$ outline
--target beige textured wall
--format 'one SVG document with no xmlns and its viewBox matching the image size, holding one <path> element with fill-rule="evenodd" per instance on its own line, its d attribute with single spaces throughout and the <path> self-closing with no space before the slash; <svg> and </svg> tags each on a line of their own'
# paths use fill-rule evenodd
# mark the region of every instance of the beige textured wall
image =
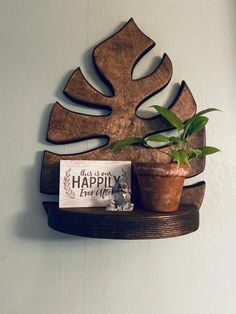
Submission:
<svg viewBox="0 0 236 314">
<path fill-rule="evenodd" d="M 0 0 L 0 100 L 1 183 L 0 202 L 1 209 L 0 228 L 0 313 L 5 314 L 141 314 L 145 313 L 176 314 L 234 314 L 236 310 L 235 300 L 236 262 L 236 191 L 235 168 L 236 142 L 235 138 L 236 124 L 236 61 L 235 57 L 236 39 L 236 2 L 228 0 L 89 0 L 11 0 Z M 51 198 L 39 194 L 39 176 L 42 151 L 48 149 L 57 152 L 76 152 L 95 143 L 54 147 L 45 141 L 47 123 L 52 104 L 58 100 L 69 109 L 76 110 L 74 105 L 62 95 L 62 90 L 71 70 L 80 65 L 90 81 L 104 92 L 106 87 L 98 81 L 91 64 L 91 50 L 95 44 L 110 34 L 132 15 L 142 30 L 157 42 L 157 47 L 136 67 L 135 76 L 142 76 L 151 65 L 153 57 L 167 51 L 174 64 L 174 76 L 166 91 L 154 97 L 150 102 L 164 105 L 170 101 L 175 84 L 185 78 L 192 91 L 200 109 L 211 106 L 222 108 L 223 113 L 212 113 L 207 132 L 208 143 L 221 147 L 222 153 L 208 158 L 206 170 L 199 178 L 207 181 L 206 196 L 201 211 L 201 225 L 199 231 L 187 236 L 173 239 L 146 241 L 119 241 L 86 239 L 60 234 L 48 228 L 40 201 Z M 77 107 L 81 112 L 86 110 L 82 107 Z"/>
</svg>

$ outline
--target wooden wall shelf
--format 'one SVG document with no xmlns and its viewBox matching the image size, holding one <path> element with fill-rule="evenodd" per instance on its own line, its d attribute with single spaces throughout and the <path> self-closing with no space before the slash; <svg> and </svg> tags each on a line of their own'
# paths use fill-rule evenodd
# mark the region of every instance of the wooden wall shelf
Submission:
<svg viewBox="0 0 236 314">
<path fill-rule="evenodd" d="M 59 165 L 61 160 L 130 160 L 135 163 L 141 162 L 148 163 L 169 162 L 169 157 L 161 151 L 169 152 L 170 147 L 163 147 L 162 151 L 134 145 L 128 147 L 116 153 L 112 151 L 111 147 L 117 140 L 128 137 L 145 137 L 151 134 L 163 132 L 171 129 L 171 125 L 159 115 L 145 119 L 137 116 L 137 109 L 148 99 L 165 88 L 171 80 L 172 72 L 172 62 L 168 56 L 164 53 L 162 60 L 150 74 L 138 79 L 132 79 L 133 69 L 138 61 L 151 49 L 155 46 L 154 41 L 144 34 L 131 18 L 119 31 L 102 42 L 94 48 L 92 57 L 95 68 L 99 76 L 111 90 L 111 96 L 103 95 L 86 80 L 79 67 L 73 72 L 64 89 L 64 94 L 76 103 L 86 105 L 90 107 L 106 108 L 110 110 L 110 114 L 105 116 L 95 116 L 83 114 L 69 110 L 56 102 L 51 112 L 47 133 L 47 141 L 56 144 L 65 144 L 82 141 L 91 138 L 103 137 L 109 140 L 103 147 L 77 154 L 58 154 L 48 151 L 44 152 L 39 190 L 43 193 L 57 195 L 59 191 Z M 205 182 L 200 182 L 184 188 L 178 212 L 171 214 L 160 214 L 141 210 L 142 206 L 137 199 L 139 195 L 135 175 L 132 181 L 133 198 L 136 208 L 132 213 L 114 212 L 106 212 L 101 208 L 85 208 L 66 210 L 59 209 L 57 203 L 45 202 L 44 207 L 48 215 L 48 225 L 58 231 L 81 236 L 120 239 L 141 239 L 162 238 L 178 236 L 192 232 L 198 229 L 199 223 L 199 210 L 204 196 Z M 183 80 L 177 95 L 169 107 L 183 122 L 189 119 L 196 113 L 197 105 L 189 88 Z M 205 169 L 205 157 L 192 160 L 188 177 L 196 176 Z M 191 135 L 190 140 L 192 147 L 200 147 L 205 145 L 205 128 L 198 133 Z"/>
<path fill-rule="evenodd" d="M 85 237 L 111 239 L 155 239 L 175 237 L 187 234 L 196 231 L 199 226 L 199 211 L 195 205 L 181 205 L 177 212 L 164 214 L 141 210 L 142 209 L 135 209 L 131 212 L 108 212 L 103 208 L 90 208 L 60 209 L 57 202 L 44 202 L 43 204 L 48 217 L 48 225 L 52 228 L 61 232 Z"/>
</svg>

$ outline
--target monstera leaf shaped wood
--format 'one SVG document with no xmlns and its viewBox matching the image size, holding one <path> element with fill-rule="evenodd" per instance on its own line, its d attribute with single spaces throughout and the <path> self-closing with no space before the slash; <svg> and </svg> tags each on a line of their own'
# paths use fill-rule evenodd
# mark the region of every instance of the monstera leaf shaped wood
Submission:
<svg viewBox="0 0 236 314">
<path fill-rule="evenodd" d="M 136 115 L 137 108 L 148 99 L 166 87 L 172 77 L 172 62 L 165 53 L 160 63 L 152 73 L 140 79 L 132 80 L 132 73 L 136 64 L 148 51 L 154 47 L 155 43 L 138 28 L 133 19 L 129 19 L 125 26 L 112 36 L 96 46 L 93 52 L 93 61 L 98 74 L 105 82 L 112 91 L 112 96 L 106 96 L 90 85 L 83 75 L 80 68 L 76 69 L 65 86 L 64 94 L 76 103 L 80 103 L 99 108 L 111 108 L 111 114 L 106 116 L 91 116 L 69 111 L 57 102 L 52 109 L 47 134 L 47 140 L 56 144 L 63 144 L 81 141 L 89 138 L 104 137 L 108 139 L 107 145 L 81 154 L 59 155 L 48 151 L 44 151 L 40 188 L 42 193 L 53 194 L 58 194 L 59 184 L 59 163 L 61 159 L 118 160 L 130 160 L 134 162 L 168 162 L 168 156 L 162 153 L 157 149 L 150 150 L 140 146 L 130 146 L 117 153 L 113 153 L 111 149 L 112 144 L 122 138 L 135 136 L 140 137 L 170 129 L 170 125 L 159 116 L 147 119 L 142 119 Z M 171 110 L 184 122 L 196 113 L 196 103 L 186 83 L 183 81 L 180 86 L 179 92 L 176 98 L 170 106 Z M 200 182 L 191 186 L 185 187 L 181 201 L 181 205 L 195 205 L 194 209 L 199 209 L 204 195 L 205 183 Z M 205 158 L 193 160 L 189 176 L 195 176 L 204 170 Z M 192 145 L 197 147 L 205 145 L 205 128 L 201 132 L 191 137 Z M 181 233 L 187 233 L 198 228 L 198 214 L 195 210 L 195 223 Z M 155 237 L 179 235 L 175 230 L 172 234 L 156 232 Z M 48 211 L 51 203 L 45 203 L 45 207 Z M 144 214 L 151 219 L 153 214 Z M 55 212 L 56 205 L 51 206 Z M 188 215 L 192 211 L 186 211 Z M 102 237 L 107 237 L 104 233 Z M 164 149 L 168 151 L 169 147 Z"/>
</svg>

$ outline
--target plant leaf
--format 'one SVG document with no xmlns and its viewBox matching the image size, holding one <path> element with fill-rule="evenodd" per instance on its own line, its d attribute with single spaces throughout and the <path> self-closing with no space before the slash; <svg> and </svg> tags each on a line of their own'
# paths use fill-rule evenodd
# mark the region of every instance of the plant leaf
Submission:
<svg viewBox="0 0 236 314">
<path fill-rule="evenodd" d="M 115 152 L 119 150 L 128 145 L 131 145 L 140 143 L 144 144 L 146 142 L 143 138 L 135 137 L 131 137 L 133 138 L 129 138 L 123 139 L 118 141 L 113 145 L 112 150 Z"/>
<path fill-rule="evenodd" d="M 214 108 L 209 108 L 204 110 L 203 110 L 195 114 L 195 115 L 185 122 L 184 127 L 184 133 L 182 135 L 183 138 L 187 137 L 189 128 L 190 126 L 193 122 L 194 121 L 200 116 L 201 116 L 206 113 L 214 111 L 221 111 L 221 110 Z"/>
<path fill-rule="evenodd" d="M 196 116 L 200 116 L 205 114 L 206 113 L 214 111 L 222 111 L 216 108 L 209 108 L 204 110 L 203 110 L 197 113 L 196 112 Z"/>
<path fill-rule="evenodd" d="M 171 150 L 170 155 L 170 156 L 172 160 L 172 161 L 177 162 L 178 166 L 180 166 L 180 156 L 179 151 L 173 150 Z"/>
<path fill-rule="evenodd" d="M 180 164 L 184 164 L 184 163 L 189 165 L 189 159 L 188 154 L 186 150 L 179 150 L 180 160 Z"/>
<path fill-rule="evenodd" d="M 188 154 L 188 157 L 190 161 L 191 159 L 200 157 L 201 153 L 202 153 L 201 149 L 191 149 Z"/>
<path fill-rule="evenodd" d="M 159 142 L 168 143 L 169 141 L 169 140 L 166 136 L 159 134 L 155 134 L 151 135 L 144 139 L 147 141 L 152 141 Z"/>
<path fill-rule="evenodd" d="M 185 133 L 184 137 L 186 137 L 194 133 L 196 133 L 200 131 L 207 123 L 208 122 L 208 118 L 203 116 L 194 116 L 188 125 L 188 122 L 185 126 Z"/>
<path fill-rule="evenodd" d="M 177 162 L 178 166 L 183 165 L 181 164 L 186 164 L 190 165 L 189 160 L 188 152 L 185 150 L 171 150 L 170 155 L 170 156 L 172 160 L 172 161 Z"/>
<path fill-rule="evenodd" d="M 169 140 L 170 144 L 174 145 L 173 144 L 183 143 L 184 144 L 188 142 L 184 139 L 180 137 L 171 136 L 170 138 L 169 136 Z"/>
<path fill-rule="evenodd" d="M 179 130 L 183 130 L 184 129 L 184 125 L 180 119 L 171 111 L 163 107 L 157 106 L 158 105 L 154 105 L 150 107 L 152 107 L 156 109 L 166 120 L 176 128 Z"/>
<path fill-rule="evenodd" d="M 198 119 L 198 116 L 194 115 L 194 116 L 187 120 L 184 125 L 184 132 L 182 136 L 183 136 L 183 138 L 187 137 L 188 131 L 190 126 L 194 121 Z"/>
<path fill-rule="evenodd" d="M 208 155 L 213 154 L 220 151 L 218 148 L 209 146 L 205 146 L 205 147 L 198 148 L 198 150 L 201 150 L 201 155 L 199 156 L 204 156 Z"/>
</svg>

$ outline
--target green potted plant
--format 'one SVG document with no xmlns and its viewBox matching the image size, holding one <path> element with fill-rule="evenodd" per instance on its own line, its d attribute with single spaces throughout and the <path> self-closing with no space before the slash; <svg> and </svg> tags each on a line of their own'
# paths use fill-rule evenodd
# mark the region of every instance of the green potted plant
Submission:
<svg viewBox="0 0 236 314">
<path fill-rule="evenodd" d="M 135 137 L 123 139 L 116 142 L 113 146 L 113 151 L 117 151 L 128 145 L 140 144 L 153 149 L 149 142 L 156 142 L 170 147 L 170 151 L 166 152 L 160 149 L 160 151 L 169 156 L 169 163 L 135 163 L 134 167 L 140 189 L 141 198 L 145 209 L 147 210 L 163 212 L 172 212 L 176 211 L 179 205 L 185 178 L 188 173 L 190 166 L 190 161 L 195 158 L 199 158 L 219 151 L 217 147 L 208 146 L 193 148 L 189 139 L 189 136 L 200 131 L 207 123 L 208 119 L 205 114 L 212 111 L 220 111 L 214 108 L 209 108 L 199 112 L 183 123 L 173 112 L 165 108 L 156 105 L 151 106 L 170 123 L 178 132 L 177 136 L 165 136 L 161 134 L 154 134 L 145 138 Z"/>
</svg>

